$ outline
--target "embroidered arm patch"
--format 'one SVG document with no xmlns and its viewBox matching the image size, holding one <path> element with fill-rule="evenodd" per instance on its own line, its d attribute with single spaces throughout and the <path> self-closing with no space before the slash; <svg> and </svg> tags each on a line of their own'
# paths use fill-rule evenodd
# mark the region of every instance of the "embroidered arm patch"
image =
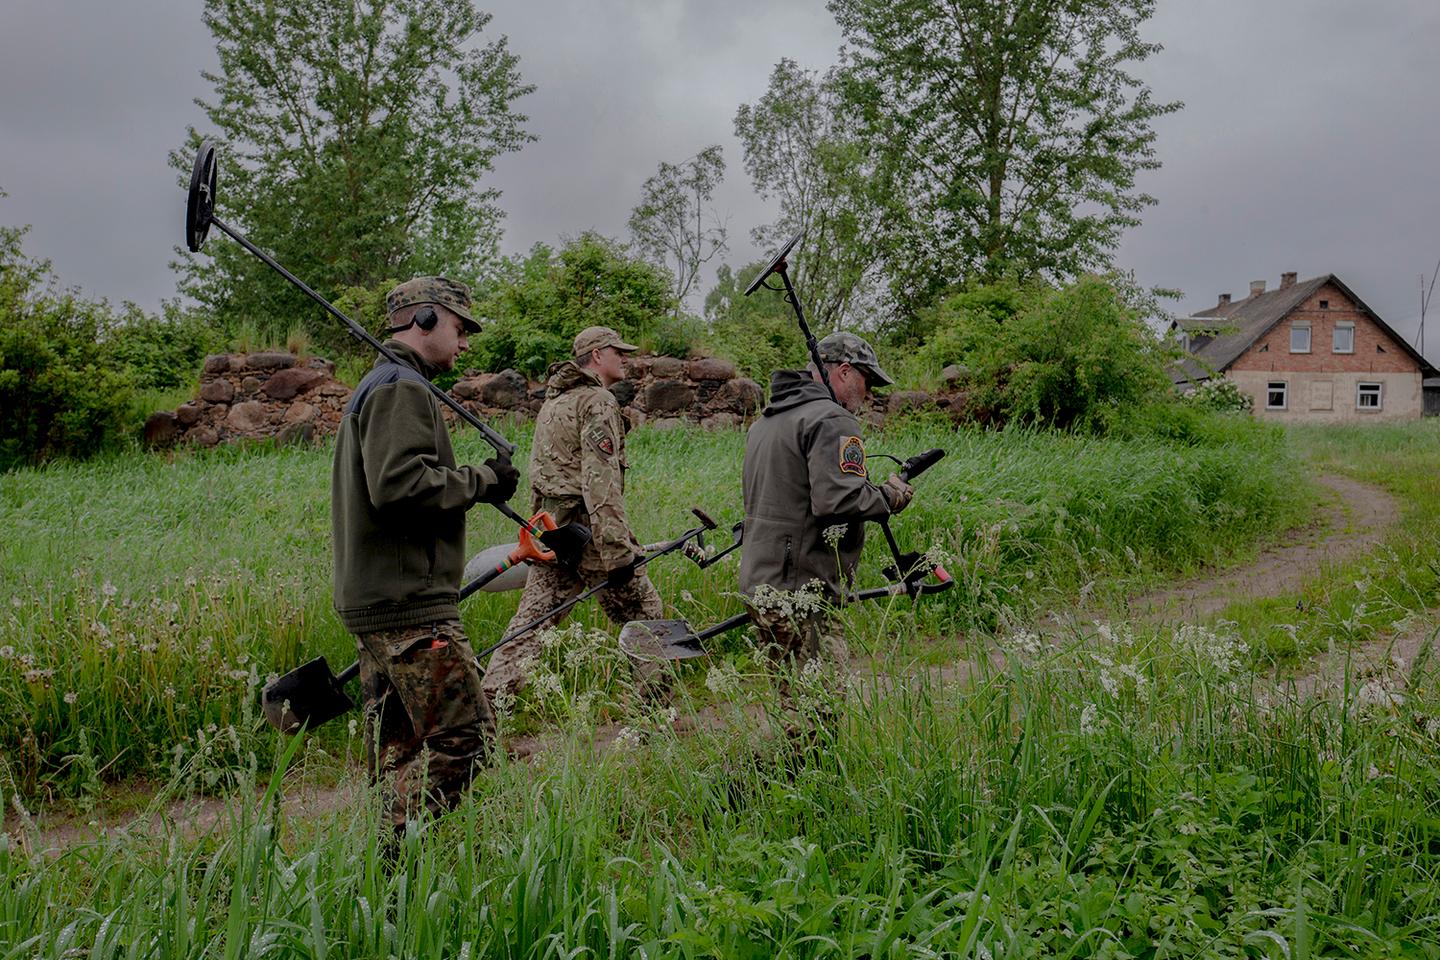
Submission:
<svg viewBox="0 0 1440 960">
<path fill-rule="evenodd" d="M 863 478 L 867 478 L 866 456 L 861 438 L 857 436 L 849 436 L 841 440 L 839 456 L 839 468 L 842 473 L 855 475 Z"/>
<path fill-rule="evenodd" d="M 607 457 L 613 457 L 616 451 L 615 440 L 609 431 L 598 425 L 590 428 L 587 432 L 587 437 L 590 443 L 600 452 Z"/>
</svg>

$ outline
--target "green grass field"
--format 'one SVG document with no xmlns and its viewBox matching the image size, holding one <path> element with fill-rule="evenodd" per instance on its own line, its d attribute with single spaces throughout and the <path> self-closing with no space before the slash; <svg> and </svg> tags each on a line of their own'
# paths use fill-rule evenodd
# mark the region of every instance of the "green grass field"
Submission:
<svg viewBox="0 0 1440 960">
<path fill-rule="evenodd" d="M 350 645 L 328 608 L 327 450 L 246 450 L 158 459 L 139 455 L 0 477 L 3 798 L 17 810 L 54 798 L 101 801 L 115 778 L 156 777 L 171 791 L 234 788 L 227 818 L 200 836 L 142 833 L 75 844 L 58 856 L 31 855 L 24 822 L 0 851 L 0 957 L 416 956 L 573 957 L 1440 957 L 1440 685 L 1430 651 L 1365 690 L 1303 700 L 1268 675 L 1275 658 L 1372 638 L 1439 603 L 1440 423 L 1364 431 L 1229 430 L 1202 447 L 1031 434 L 962 432 L 918 422 L 877 435 L 870 449 L 904 456 L 938 444 L 951 455 L 919 481 L 917 502 L 896 527 L 902 543 L 948 550 L 961 586 L 913 612 L 906 602 L 851 611 L 851 639 L 868 668 L 849 688 L 799 677 L 802 708 L 835 719 L 801 743 L 785 738 L 771 676 L 750 659 L 741 634 L 690 673 L 675 709 L 721 719 L 677 736 L 663 713 L 616 713 L 627 729 L 608 748 L 591 744 L 600 712 L 572 708 L 599 671 L 569 677 L 568 708 L 530 715 L 564 723 L 553 748 L 527 763 L 498 760 L 458 811 L 411 836 L 398 869 L 385 871 L 376 848 L 376 802 L 300 819 L 280 814 L 277 796 L 320 771 L 353 771 L 354 734 L 342 723 L 309 740 L 286 742 L 257 721 L 252 695 L 264 676 L 317 653 L 348 663 Z M 1376 549 L 1328 578 L 1383 564 L 1386 570 L 1343 589 L 1307 583 L 1313 620 L 1290 652 L 1265 646 L 1277 619 L 1261 607 L 1182 629 L 1111 621 L 1074 628 L 1055 644 L 1037 644 L 1023 625 L 1082 596 L 1098 606 L 1213 561 L 1240 558 L 1309 514 L 1311 463 L 1383 486 L 1401 498 L 1404 522 Z M 632 438 L 631 506 L 640 538 L 654 541 L 687 526 L 692 503 L 727 523 L 739 517 L 740 435 L 641 431 Z M 682 615 L 705 624 L 735 609 L 733 565 L 702 572 L 676 559 L 657 570 L 659 588 Z M 465 610 L 472 635 L 491 636 L 517 595 L 482 595 Z M 918 654 L 972 663 L 968 680 L 914 669 Z M 477 508 L 470 536 L 476 548 L 507 536 L 497 516 Z M 869 551 L 865 583 L 878 583 L 883 551 Z M 984 641 L 1006 651 L 1000 664 L 979 652 Z M 1381 616 L 1353 610 L 1388 598 Z M 461 456 L 484 455 L 468 437 Z"/>
</svg>

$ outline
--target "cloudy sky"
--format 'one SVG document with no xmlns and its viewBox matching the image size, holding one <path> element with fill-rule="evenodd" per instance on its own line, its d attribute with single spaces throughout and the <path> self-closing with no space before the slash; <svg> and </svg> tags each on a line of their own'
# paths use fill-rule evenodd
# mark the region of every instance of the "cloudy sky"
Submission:
<svg viewBox="0 0 1440 960">
<path fill-rule="evenodd" d="M 1440 261 L 1440 121 L 1434 99 L 1440 87 L 1440 3 L 1430 0 L 1162 0 L 1146 34 L 1167 48 L 1141 68 L 1158 98 L 1184 100 L 1185 110 L 1160 120 L 1158 152 L 1164 165 L 1142 183 L 1159 201 L 1122 243 L 1117 260 L 1144 283 L 1181 289 L 1180 312 L 1211 306 L 1219 292 L 1244 296 L 1252 279 L 1277 284 L 1282 271 L 1338 274 L 1394 327 L 1412 335 L 1418 316 L 1418 284 Z M 504 248 L 513 251 L 589 228 L 620 237 L 641 184 L 661 160 L 680 161 L 712 142 L 724 145 L 730 170 L 716 205 L 729 222 L 734 264 L 756 258 L 748 230 L 772 216 L 747 182 L 731 130 L 735 107 L 762 94 L 771 65 L 784 55 L 817 69 L 833 63 L 840 37 L 821 0 L 481 0 L 495 14 L 489 31 L 506 34 L 535 93 L 521 102 L 540 141 L 501 161 L 493 177 L 508 215 Z M 174 293 L 175 279 L 167 265 L 180 235 L 184 201 L 165 159 L 189 123 L 204 124 L 192 99 L 210 92 L 199 73 L 215 61 L 197 0 L 7 0 L 0 16 L 0 177 L 0 224 L 32 224 L 26 251 L 51 260 L 60 279 L 91 294 L 153 307 Z M 1439 300 L 1427 326 L 1427 353 L 1440 360 Z"/>
</svg>

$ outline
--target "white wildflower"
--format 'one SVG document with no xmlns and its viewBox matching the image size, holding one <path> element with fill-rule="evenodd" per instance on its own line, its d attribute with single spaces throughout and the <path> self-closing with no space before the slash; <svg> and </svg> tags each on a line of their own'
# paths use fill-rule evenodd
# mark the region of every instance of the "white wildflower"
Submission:
<svg viewBox="0 0 1440 960">
<path fill-rule="evenodd" d="M 1100 682 L 1106 693 L 1112 697 L 1118 696 L 1119 691 L 1119 683 L 1111 672 L 1106 669 L 1101 669 L 1098 676 Z"/>
<path fill-rule="evenodd" d="M 118 590 L 114 584 L 107 580 L 106 579 L 101 588 L 101 592 L 108 597 L 112 597 L 117 594 Z"/>
<path fill-rule="evenodd" d="M 1094 703 L 1088 703 L 1083 710 L 1080 720 L 1080 727 L 1081 733 L 1087 736 L 1096 734 L 1100 730 L 1098 706 Z"/>
<path fill-rule="evenodd" d="M 17 609 L 23 607 L 23 601 L 19 595 L 12 596 L 12 606 Z"/>
<path fill-rule="evenodd" d="M 1404 703 L 1405 698 L 1402 693 L 1394 689 L 1381 679 L 1373 678 L 1364 683 L 1356 694 L 1355 701 L 1356 708 L 1363 709 L 1374 707 L 1382 709 L 1395 709 Z"/>
<path fill-rule="evenodd" d="M 77 693 L 73 691 L 69 691 L 64 695 L 63 699 L 66 704 L 72 705 L 76 703 L 78 699 Z"/>
<path fill-rule="evenodd" d="M 832 548 L 836 548 L 840 541 L 849 530 L 849 523 L 844 524 L 836 524 L 828 527 L 823 531 L 822 536 L 826 544 Z"/>
<path fill-rule="evenodd" d="M 682 590 L 680 593 L 680 598 L 687 603 L 694 603 L 695 599 L 692 593 L 688 590 Z"/>
<path fill-rule="evenodd" d="M 629 726 L 623 726 L 617 733 L 614 743 L 617 748 L 626 749 L 638 748 L 643 742 L 643 734 L 638 730 Z"/>
<path fill-rule="evenodd" d="M 98 636 L 103 638 L 110 636 L 110 630 L 106 624 L 96 619 L 91 625 L 92 632 Z"/>
<path fill-rule="evenodd" d="M 560 679 L 556 674 L 549 672 L 542 672 L 532 676 L 532 687 L 538 695 L 559 698 L 564 697 L 564 689 Z"/>
<path fill-rule="evenodd" d="M 1371 780 L 1378 779 L 1382 773 L 1375 764 L 1371 763 L 1368 767 L 1367 772 L 1367 779 Z"/>
<path fill-rule="evenodd" d="M 0 659 L 12 659 L 15 655 L 14 647 L 10 645 L 0 647 Z"/>
<path fill-rule="evenodd" d="M 1097 634 L 1101 640 L 1107 644 L 1113 643 L 1113 634 L 1109 624 L 1097 624 Z"/>
<path fill-rule="evenodd" d="M 1033 631 L 1023 629 L 1011 635 L 1004 643 L 1008 649 L 1019 655 L 1033 657 L 1039 654 L 1042 649 L 1043 645 L 1039 634 Z"/>
<path fill-rule="evenodd" d="M 184 581 L 185 588 L 194 588 L 197 584 L 197 579 L 192 575 L 186 577 Z"/>
<path fill-rule="evenodd" d="M 737 690 L 739 683 L 738 673 L 730 662 L 711 666 L 707 673 L 705 683 L 707 688 L 716 695 L 725 696 L 732 694 Z"/>
</svg>

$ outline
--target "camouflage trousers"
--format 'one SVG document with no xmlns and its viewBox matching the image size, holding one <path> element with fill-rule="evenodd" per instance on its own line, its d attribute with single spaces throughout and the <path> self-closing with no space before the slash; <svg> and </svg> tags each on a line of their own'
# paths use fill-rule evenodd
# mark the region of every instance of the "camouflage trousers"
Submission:
<svg viewBox="0 0 1440 960">
<path fill-rule="evenodd" d="M 802 617 L 770 610 L 763 610 L 747 604 L 757 636 L 758 647 L 774 661 L 792 661 L 798 668 L 818 659 L 827 666 L 844 666 L 848 660 L 848 645 L 835 617 L 829 613 L 819 613 Z"/>
<path fill-rule="evenodd" d="M 603 578 L 591 580 L 559 566 L 538 564 L 531 567 L 519 606 L 506 629 L 507 633 L 533 621 L 575 595 L 601 582 Z M 525 672 L 526 662 L 538 659 L 541 649 L 538 633 L 545 629 L 559 625 L 568 614 L 561 614 L 492 653 L 483 678 L 483 689 L 492 698 L 500 691 L 518 693 L 529 680 Z M 627 585 L 601 590 L 595 598 L 609 619 L 619 626 L 633 620 L 659 619 L 663 613 L 663 601 L 654 585 L 642 569 Z M 660 685 L 665 674 L 665 665 L 630 659 L 642 687 Z"/>
<path fill-rule="evenodd" d="M 794 713 L 803 694 L 844 695 L 844 675 L 849 659 L 848 646 L 838 620 L 831 612 L 823 612 L 802 616 L 758 608 L 747 603 L 759 649 L 777 666 L 781 708 Z M 818 711 L 823 720 L 830 718 L 831 712 L 827 706 L 820 706 Z"/>
<path fill-rule="evenodd" d="M 368 767 L 372 782 L 386 783 L 386 815 L 392 826 L 401 827 L 424 807 L 434 816 L 454 807 L 488 754 L 495 736 L 495 721 L 480 685 L 480 674 L 461 623 L 451 620 L 356 636 L 366 724 Z"/>
</svg>

